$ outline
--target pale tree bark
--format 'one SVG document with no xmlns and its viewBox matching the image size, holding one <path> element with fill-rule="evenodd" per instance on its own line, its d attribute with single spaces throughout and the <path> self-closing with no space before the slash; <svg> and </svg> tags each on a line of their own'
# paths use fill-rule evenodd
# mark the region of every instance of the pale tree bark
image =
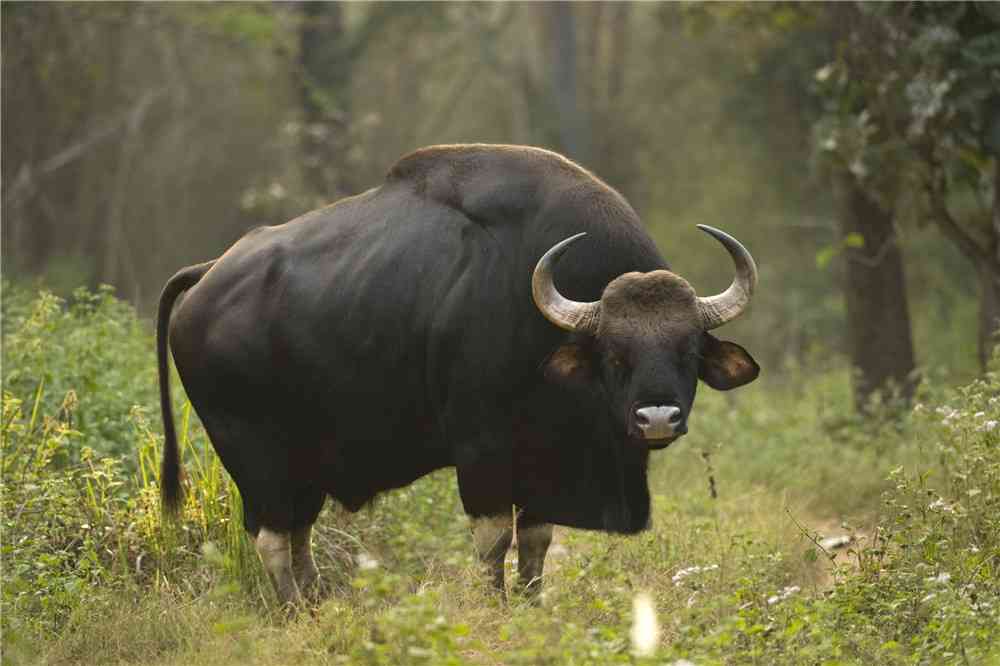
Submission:
<svg viewBox="0 0 1000 666">
<path fill-rule="evenodd" d="M 839 208 L 840 228 L 845 247 L 844 289 L 847 313 L 847 346 L 854 372 L 853 382 L 855 407 L 863 412 L 876 391 L 899 391 L 899 395 L 906 400 L 911 399 L 915 383 L 915 364 L 903 263 L 891 212 L 884 210 L 857 182 L 849 172 L 841 171 L 835 178 Z M 863 239 L 859 248 L 848 237 Z"/>
</svg>

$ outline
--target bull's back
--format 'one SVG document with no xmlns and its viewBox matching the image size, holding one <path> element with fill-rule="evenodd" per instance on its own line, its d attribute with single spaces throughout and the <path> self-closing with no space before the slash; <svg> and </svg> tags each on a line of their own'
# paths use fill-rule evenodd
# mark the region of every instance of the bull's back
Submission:
<svg viewBox="0 0 1000 666">
<path fill-rule="evenodd" d="M 449 346 L 457 344 L 466 327 L 457 320 L 469 297 L 481 287 L 474 275 L 499 275 L 496 255 L 484 233 L 455 210 L 416 198 L 403 187 L 380 187 L 280 226 L 256 229 L 233 246 L 178 306 L 172 322 L 171 341 L 178 369 L 195 405 L 306 422 L 344 438 L 382 440 L 407 432 L 433 430 L 434 403 L 445 389 Z"/>
</svg>

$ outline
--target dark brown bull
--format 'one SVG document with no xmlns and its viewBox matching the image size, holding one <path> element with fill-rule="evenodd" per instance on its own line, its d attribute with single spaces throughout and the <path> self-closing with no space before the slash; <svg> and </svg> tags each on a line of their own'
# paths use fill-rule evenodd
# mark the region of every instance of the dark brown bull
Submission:
<svg viewBox="0 0 1000 666">
<path fill-rule="evenodd" d="M 672 272 L 626 201 L 593 175 L 557 154 L 529 147 L 465 145 L 425 148 L 399 160 L 380 187 L 281 225 L 252 231 L 217 260 L 182 270 L 168 282 L 161 297 L 158 342 L 165 433 L 163 496 L 168 509 L 180 502 L 179 468 L 167 381 L 167 338 L 188 394 L 243 498 L 245 525 L 283 602 L 296 602 L 315 589 L 318 574 L 311 556 L 310 531 L 327 495 L 355 511 L 380 492 L 407 484 L 436 469 L 453 465 L 481 558 L 490 565 L 495 583 L 503 587 L 503 556 L 511 543 L 511 506 L 518 506 L 520 585 L 536 591 L 553 524 L 633 534 L 649 525 L 648 455 L 685 433 L 698 379 L 721 391 L 753 381 L 759 368 L 742 348 L 707 333 L 742 313 L 757 282 L 754 262 L 742 245 L 721 231 L 701 227 L 724 245 L 736 263 L 736 280 L 720 295 L 700 299 L 685 280 Z M 559 258 L 581 236 L 570 257 Z"/>
</svg>

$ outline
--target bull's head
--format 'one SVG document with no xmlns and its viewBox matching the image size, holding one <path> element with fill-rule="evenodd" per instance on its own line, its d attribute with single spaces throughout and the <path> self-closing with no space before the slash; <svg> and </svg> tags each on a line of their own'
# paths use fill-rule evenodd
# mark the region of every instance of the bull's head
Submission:
<svg viewBox="0 0 1000 666">
<path fill-rule="evenodd" d="M 686 421 L 692 407 L 698 378 L 717 390 L 728 390 L 755 380 L 760 368 L 741 345 L 719 340 L 707 332 L 739 316 L 747 306 L 757 280 L 756 265 L 751 255 L 738 241 L 722 231 L 700 224 L 699 228 L 719 240 L 729 252 L 736 266 L 736 278 L 722 294 L 700 298 L 685 279 L 667 270 L 623 274 L 608 284 L 598 302 L 575 302 L 560 295 L 553 282 L 554 264 L 570 245 L 587 234 L 577 234 L 553 246 L 538 262 L 531 283 L 536 306 L 553 324 L 578 334 L 559 348 L 546 360 L 545 377 L 555 382 L 598 389 L 609 402 L 617 424 L 632 439 L 645 442 L 650 448 L 663 448 L 686 432 Z"/>
</svg>

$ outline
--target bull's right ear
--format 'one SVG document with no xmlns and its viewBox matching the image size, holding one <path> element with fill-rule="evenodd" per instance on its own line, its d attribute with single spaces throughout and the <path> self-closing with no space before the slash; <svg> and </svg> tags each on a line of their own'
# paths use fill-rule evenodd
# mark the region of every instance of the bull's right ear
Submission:
<svg viewBox="0 0 1000 666">
<path fill-rule="evenodd" d="M 557 348 L 546 360 L 543 365 L 544 376 L 550 382 L 570 388 L 580 388 L 590 383 L 593 375 L 593 369 L 588 350 L 578 343 L 566 343 Z"/>
<path fill-rule="evenodd" d="M 716 390 L 725 391 L 750 383 L 758 377 L 761 368 L 745 349 L 738 344 L 727 341 L 722 341 L 704 332 L 701 364 L 699 368 L 699 376 L 703 381 Z"/>
</svg>

